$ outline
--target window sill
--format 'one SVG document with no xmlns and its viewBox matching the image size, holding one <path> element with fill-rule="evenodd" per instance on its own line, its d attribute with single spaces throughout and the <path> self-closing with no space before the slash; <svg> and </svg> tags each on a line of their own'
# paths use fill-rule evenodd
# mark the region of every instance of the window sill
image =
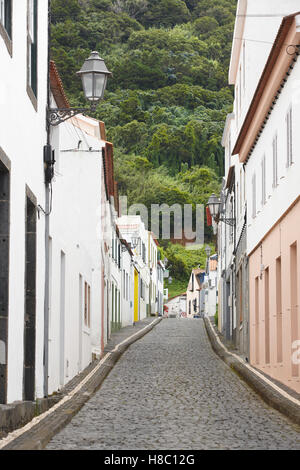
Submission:
<svg viewBox="0 0 300 470">
<path fill-rule="evenodd" d="M 36 112 L 37 112 L 37 98 L 34 94 L 30 86 L 30 85 L 27 84 L 27 93 L 30 100 Z"/>
<path fill-rule="evenodd" d="M 12 57 L 12 41 L 8 34 L 6 30 L 0 22 L 0 35 L 3 39 L 6 46 L 8 52 L 11 57 Z"/>
</svg>

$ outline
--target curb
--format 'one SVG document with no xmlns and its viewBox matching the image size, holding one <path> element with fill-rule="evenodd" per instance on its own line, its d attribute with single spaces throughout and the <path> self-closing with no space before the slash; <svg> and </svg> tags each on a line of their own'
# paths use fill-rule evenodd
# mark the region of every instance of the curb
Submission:
<svg viewBox="0 0 300 470">
<path fill-rule="evenodd" d="M 42 450 L 52 438 L 56 434 L 69 423 L 82 407 L 100 387 L 109 373 L 129 346 L 141 338 L 153 329 L 163 318 L 157 318 L 151 323 L 129 337 L 117 344 L 113 350 L 107 353 L 94 369 L 71 392 L 60 400 L 57 404 L 41 415 L 35 418 L 25 426 L 11 433 L 0 442 L 0 450 Z"/>
<path fill-rule="evenodd" d="M 300 404 L 296 404 L 300 401 L 290 396 L 283 390 L 275 384 L 272 385 L 271 381 L 264 378 L 261 374 L 248 364 L 245 363 L 236 356 L 228 351 L 224 345 L 220 344 L 209 319 L 204 318 L 205 327 L 213 350 L 220 358 L 264 400 L 267 404 L 283 414 L 287 417 L 294 423 L 300 426 Z"/>
</svg>

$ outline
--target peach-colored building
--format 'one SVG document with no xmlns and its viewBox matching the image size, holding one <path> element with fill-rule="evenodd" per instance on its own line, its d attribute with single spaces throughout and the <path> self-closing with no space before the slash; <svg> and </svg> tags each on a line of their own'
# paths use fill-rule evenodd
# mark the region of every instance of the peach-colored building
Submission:
<svg viewBox="0 0 300 470">
<path fill-rule="evenodd" d="M 194 315 L 199 315 L 204 312 L 204 298 L 201 294 L 202 289 L 202 285 L 204 281 L 205 272 L 203 269 L 197 268 L 198 269 L 193 269 L 190 278 L 186 294 L 187 295 L 186 300 L 186 312 L 188 318 L 193 318 Z M 201 308 L 203 311 L 202 313 Z"/>
<path fill-rule="evenodd" d="M 296 202 L 270 231 L 255 250 L 250 254 L 249 264 L 250 294 L 250 361 L 254 366 L 300 393 L 300 365 L 291 359 L 297 352 L 300 335 L 299 300 L 300 288 L 300 196 Z"/>
<path fill-rule="evenodd" d="M 254 94 L 239 131 L 232 153 L 239 155 L 240 162 L 244 163 L 247 207 L 247 254 L 249 259 L 250 359 L 251 364 L 273 378 L 278 380 L 295 391 L 300 392 L 300 311 L 299 307 L 300 293 L 300 137 L 299 129 L 300 117 L 300 27 L 300 11 L 283 18 Z"/>
</svg>

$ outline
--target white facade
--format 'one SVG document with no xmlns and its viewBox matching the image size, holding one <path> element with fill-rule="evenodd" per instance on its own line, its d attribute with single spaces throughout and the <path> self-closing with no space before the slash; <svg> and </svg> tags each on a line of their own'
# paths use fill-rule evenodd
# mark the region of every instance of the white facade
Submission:
<svg viewBox="0 0 300 470">
<path fill-rule="evenodd" d="M 115 225 L 113 223 L 112 230 L 111 260 L 110 282 L 111 290 L 111 330 L 113 331 L 116 329 L 120 328 L 121 322 L 121 301 L 122 279 L 122 257 L 121 244 L 120 237 Z"/>
<path fill-rule="evenodd" d="M 157 312 L 159 316 L 163 316 L 164 298 L 164 275 L 165 267 L 162 261 L 158 259 L 157 266 Z"/>
<path fill-rule="evenodd" d="M 299 109 L 294 101 L 297 100 L 297 84 L 299 80 L 299 63 L 295 65 L 263 129 L 255 140 L 249 161 L 245 161 L 244 148 L 248 146 L 252 130 L 256 125 L 256 116 L 247 113 L 258 104 L 261 113 L 267 113 L 268 109 L 262 110 L 266 99 L 256 95 L 261 80 L 274 42 L 284 17 L 299 11 L 299 0 L 288 0 L 284 2 L 277 0 L 271 1 L 239 0 L 238 2 L 229 73 L 229 83 L 235 86 L 233 113 L 227 116 L 222 141 L 225 151 L 225 171 L 222 192 L 223 211 L 220 218 L 234 219 L 235 227 L 220 221 L 218 225 L 218 243 L 219 265 L 218 269 L 219 313 L 219 329 L 249 358 L 250 309 L 249 302 L 249 255 L 280 217 L 287 210 L 298 195 L 296 178 L 297 172 L 294 161 L 287 165 L 287 132 L 291 133 L 295 150 L 300 145 L 293 127 L 299 118 Z M 273 78 L 268 85 L 268 89 L 272 91 L 272 101 L 276 94 Z M 277 160 L 276 184 L 274 184 L 274 159 Z M 289 57 L 288 42 L 284 46 L 284 56 Z M 287 131 L 287 119 L 290 119 L 290 130 Z"/>
<path fill-rule="evenodd" d="M 127 243 L 122 243 L 122 278 L 121 301 L 121 321 L 122 327 L 128 326 L 133 324 L 134 320 L 133 313 L 133 307 L 134 295 L 133 288 L 134 284 L 133 273 L 133 254 Z"/>
<path fill-rule="evenodd" d="M 51 129 L 52 143 L 55 150 L 55 177 L 52 183 L 52 210 L 50 216 L 50 281 L 49 332 L 49 394 L 61 387 L 91 362 L 93 347 L 100 350 L 101 328 L 101 282 L 102 268 L 100 239 L 101 235 L 101 216 L 102 149 L 104 145 L 100 138 L 98 122 L 83 116 L 77 117 Z"/>
<path fill-rule="evenodd" d="M 1 178 L 6 173 L 10 179 L 10 215 L 9 228 L 6 233 L 9 246 L 9 261 L 5 260 L 5 281 L 1 278 L 1 283 L 8 281 L 9 298 L 7 303 L 5 292 L 1 296 L 3 306 L 8 316 L 8 323 L 3 324 L 0 365 L 7 390 L 1 387 L 5 396 L 0 401 L 10 403 L 16 400 L 29 399 L 43 396 L 43 340 L 44 318 L 44 289 L 45 219 L 43 213 L 38 211 L 38 206 L 45 207 L 45 195 L 43 157 L 43 147 L 46 143 L 46 113 L 47 97 L 48 1 L 42 0 L 39 4 L 37 19 L 38 27 L 33 39 L 37 50 L 37 71 L 32 70 L 33 75 L 29 75 L 29 57 L 27 47 L 28 32 L 27 13 L 27 2 L 13 1 L 10 38 L 4 26 L 0 25 L 0 61 L 1 65 L 0 98 L 1 111 L 0 120 L 0 152 L 2 165 Z M 36 237 L 34 252 L 37 258 L 32 261 L 33 272 L 26 275 L 25 262 L 26 211 L 28 207 L 27 200 L 32 205 Z M 26 321 L 24 307 L 27 290 L 25 282 L 35 281 L 31 295 L 35 305 L 31 305 L 30 320 L 33 334 L 27 337 L 27 346 L 34 357 L 29 359 L 32 367 L 25 386 L 24 334 Z M 34 93 L 35 85 L 32 80 L 36 80 L 37 87 Z"/>
<path fill-rule="evenodd" d="M 149 231 L 148 234 L 148 262 L 150 273 L 149 297 L 150 311 L 151 315 L 156 315 L 158 311 L 158 301 L 157 278 L 157 249 L 156 240 L 153 233 Z"/>
<path fill-rule="evenodd" d="M 139 274 L 139 320 L 146 318 L 148 313 L 150 278 L 150 270 L 148 264 L 149 260 L 148 247 L 148 232 L 145 228 L 140 216 L 130 215 L 124 215 L 119 217 L 117 221 L 118 226 L 123 238 L 131 245 L 134 256 L 133 259 L 135 267 Z M 136 246 L 133 246 L 133 241 L 136 240 Z"/>
<path fill-rule="evenodd" d="M 300 120 L 300 95 L 298 90 L 300 79 L 300 63 L 299 58 L 280 95 L 264 129 L 246 166 L 248 211 L 248 253 L 250 253 L 263 237 L 287 210 L 299 195 L 299 180 L 300 162 L 298 157 L 300 149 L 300 135 L 297 129 L 297 124 Z M 292 147 L 291 159 L 288 161 L 288 143 L 287 118 L 290 111 L 292 116 L 289 133 Z M 274 175 L 274 157 L 277 161 L 276 182 L 273 181 Z M 277 153 L 275 157 L 273 143 L 276 138 Z M 253 177 L 256 181 L 255 194 L 253 192 Z M 299 16 L 299 31 L 300 29 L 300 14 Z M 263 159 L 265 168 L 263 171 Z"/>
<path fill-rule="evenodd" d="M 259 0 L 239 0 L 237 8 L 237 17 L 235 26 L 229 74 L 229 83 L 235 86 L 234 112 L 236 117 L 235 123 L 236 131 L 238 132 L 242 124 L 252 99 L 276 36 L 283 17 L 299 11 L 299 0 Z"/>
<path fill-rule="evenodd" d="M 217 261 L 213 259 L 210 259 L 209 265 L 209 271 L 205 277 L 205 283 L 203 287 L 205 290 L 205 316 L 214 316 L 216 312 L 217 299 L 218 285 L 218 278 Z M 216 259 L 216 254 L 215 257 Z"/>
</svg>

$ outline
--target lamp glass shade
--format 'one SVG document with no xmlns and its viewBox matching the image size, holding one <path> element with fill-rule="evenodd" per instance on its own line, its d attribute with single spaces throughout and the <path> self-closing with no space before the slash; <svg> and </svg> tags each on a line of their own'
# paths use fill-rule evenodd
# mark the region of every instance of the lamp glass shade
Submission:
<svg viewBox="0 0 300 470">
<path fill-rule="evenodd" d="M 86 99 L 92 102 L 92 103 L 96 103 L 102 99 L 103 99 L 107 83 L 107 77 L 112 74 L 108 70 L 105 64 L 103 59 L 99 56 L 98 52 L 95 51 L 91 53 L 90 57 L 86 59 L 81 69 L 77 74 L 82 77 L 83 88 Z"/>
<path fill-rule="evenodd" d="M 93 94 L 93 73 L 87 73 L 82 75 L 82 83 L 84 92 L 86 99 L 91 100 L 92 100 Z"/>
<path fill-rule="evenodd" d="M 212 194 L 209 199 L 207 204 L 209 208 L 210 214 L 213 216 L 211 217 L 215 217 L 218 215 L 220 207 L 220 199 L 214 194 Z"/>
<path fill-rule="evenodd" d="M 95 81 L 94 86 L 94 100 L 99 101 L 97 100 L 103 99 L 104 95 L 104 92 L 106 88 L 107 79 L 107 75 L 97 74 L 95 74 L 94 81 Z"/>
<path fill-rule="evenodd" d="M 207 247 L 206 245 L 205 250 L 207 257 L 209 257 L 211 253 L 211 249 L 208 245 Z"/>
<path fill-rule="evenodd" d="M 139 238 L 137 237 L 132 237 L 132 244 L 133 248 L 136 248 L 138 246 L 139 242 Z"/>
</svg>

